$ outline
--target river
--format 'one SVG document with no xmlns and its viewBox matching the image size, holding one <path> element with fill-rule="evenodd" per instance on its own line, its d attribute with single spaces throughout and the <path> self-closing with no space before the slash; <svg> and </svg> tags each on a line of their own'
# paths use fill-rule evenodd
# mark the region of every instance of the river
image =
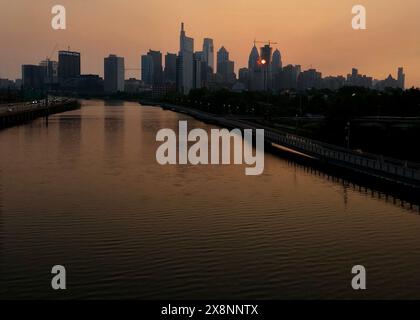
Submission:
<svg viewBox="0 0 420 320">
<path fill-rule="evenodd" d="M 84 100 L 81 109 L 51 116 L 47 127 L 44 119 L 38 119 L 28 124 L 0 131 L 0 298 L 53 298 L 184 299 L 233 299 L 420 298 L 420 217 L 418 207 L 403 206 L 400 201 L 361 186 L 357 186 L 269 153 L 265 154 L 265 172 L 260 176 L 244 175 L 245 166 L 159 166 L 154 156 L 159 145 L 155 140 L 157 131 L 162 128 L 178 129 L 178 120 L 187 120 L 189 128 L 202 128 L 208 130 L 213 127 L 183 115 L 130 102 L 110 102 Z M 58 292 L 51 289 L 51 267 L 62 264 L 67 270 L 67 290 Z M 367 291 L 354 291 L 351 286 L 353 265 L 364 265 L 367 271 Z"/>
</svg>

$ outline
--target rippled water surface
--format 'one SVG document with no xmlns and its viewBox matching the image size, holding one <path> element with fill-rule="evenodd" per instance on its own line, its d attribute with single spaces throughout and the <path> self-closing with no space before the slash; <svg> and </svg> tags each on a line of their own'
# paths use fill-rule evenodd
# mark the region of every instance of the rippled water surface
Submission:
<svg viewBox="0 0 420 320">
<path fill-rule="evenodd" d="M 82 109 L 51 116 L 48 128 L 42 118 L 29 124 L 0 131 L 0 298 L 171 298 L 269 298 L 273 299 L 314 298 L 420 298 L 420 218 L 418 210 L 367 189 L 356 187 L 270 154 L 265 156 L 265 174 L 257 177 L 244 176 L 244 166 L 159 166 L 155 159 L 157 131 L 162 128 L 178 129 L 178 120 L 187 119 L 189 127 L 210 129 L 208 125 L 182 115 L 152 107 L 142 107 L 135 103 L 106 103 L 99 101 L 84 101 Z M 365 265 L 368 273 L 368 290 L 364 292 L 351 291 L 351 267 L 357 264 Z M 58 264 L 67 268 L 67 291 L 58 293 L 50 289 L 51 267 Z"/>
</svg>

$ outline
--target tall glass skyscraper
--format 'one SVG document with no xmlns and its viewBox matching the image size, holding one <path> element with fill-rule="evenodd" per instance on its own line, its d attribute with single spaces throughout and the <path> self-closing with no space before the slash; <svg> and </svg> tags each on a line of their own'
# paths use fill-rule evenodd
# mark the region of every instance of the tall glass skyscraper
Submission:
<svg viewBox="0 0 420 320">
<path fill-rule="evenodd" d="M 184 28 L 184 23 L 181 24 L 180 43 L 180 49 L 177 61 L 177 85 L 178 91 L 184 94 L 188 94 L 193 87 L 193 81 L 194 63 L 193 59 L 194 51 L 194 39 L 186 36 Z"/>
<path fill-rule="evenodd" d="M 207 64 L 207 66 L 211 68 L 212 72 L 214 72 L 214 48 L 213 39 L 207 38 L 205 38 L 203 44 L 203 56 L 204 60 Z"/>
</svg>

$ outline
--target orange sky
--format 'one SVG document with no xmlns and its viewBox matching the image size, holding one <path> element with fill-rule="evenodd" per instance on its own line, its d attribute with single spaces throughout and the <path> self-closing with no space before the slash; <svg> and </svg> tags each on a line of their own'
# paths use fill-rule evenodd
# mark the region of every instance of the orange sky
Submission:
<svg viewBox="0 0 420 320">
<path fill-rule="evenodd" d="M 126 68 L 139 68 L 140 56 L 150 48 L 164 52 L 177 52 L 180 23 L 185 22 L 187 34 L 195 39 L 195 50 L 201 50 L 203 37 L 214 38 L 216 50 L 222 45 L 228 49 L 237 69 L 246 66 L 253 39 L 276 41 L 283 57 L 283 64 L 301 64 L 304 69 L 311 66 L 320 70 L 324 76 L 350 73 L 351 67 L 358 67 L 360 72 L 382 79 L 390 73 L 396 76 L 397 67 L 404 66 L 407 77 L 407 85 L 420 87 L 420 0 L 289 0 L 147 0 L 62 0 L 58 1 L 42 0 L 0 0 L 0 77 L 15 78 L 20 76 L 20 64 L 36 63 L 48 56 L 56 43 L 63 49 L 68 47 L 82 53 L 82 73 L 103 74 L 103 58 L 111 52 L 126 57 Z M 351 7 L 356 4 L 364 4 L 367 9 L 367 31 L 356 31 L 351 28 Z M 64 5 L 67 10 L 67 31 L 56 31 L 51 28 L 51 7 L 56 4 Z M 139 77 L 139 71 L 132 71 L 125 75 Z"/>
</svg>

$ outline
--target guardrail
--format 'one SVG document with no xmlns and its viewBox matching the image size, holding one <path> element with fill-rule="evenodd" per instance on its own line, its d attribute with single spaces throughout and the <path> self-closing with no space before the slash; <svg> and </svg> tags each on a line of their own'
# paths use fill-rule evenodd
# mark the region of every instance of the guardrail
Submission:
<svg viewBox="0 0 420 320">
<path fill-rule="evenodd" d="M 292 148 L 312 156 L 325 160 L 331 160 L 336 162 L 337 164 L 346 165 L 350 167 L 355 167 L 379 174 L 385 174 L 388 176 L 395 176 L 420 182 L 420 169 L 419 164 L 381 156 L 368 153 L 360 154 L 354 151 L 325 143 L 310 139 L 286 133 L 275 132 L 271 130 L 265 130 L 265 135 L 268 140 L 281 145 Z"/>
</svg>

